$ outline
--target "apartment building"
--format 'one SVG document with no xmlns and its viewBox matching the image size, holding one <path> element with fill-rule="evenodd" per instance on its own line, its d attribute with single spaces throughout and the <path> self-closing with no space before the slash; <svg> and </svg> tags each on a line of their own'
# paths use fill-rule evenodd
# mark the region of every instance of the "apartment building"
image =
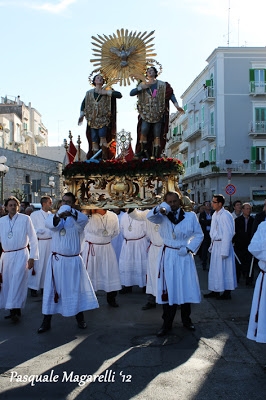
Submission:
<svg viewBox="0 0 266 400">
<path fill-rule="evenodd" d="M 207 65 L 181 96 L 183 107 L 186 113 L 181 115 L 177 113 L 171 114 L 166 154 L 180 159 L 184 162 L 186 169 L 180 183 L 183 191 L 187 191 L 193 201 L 200 203 L 211 198 L 214 193 L 222 193 L 229 204 L 238 199 L 245 201 L 252 201 L 254 205 L 263 203 L 266 196 L 266 73 L 266 47 L 218 47 L 210 55 L 207 60 Z"/>
<path fill-rule="evenodd" d="M 37 146 L 43 145 L 48 146 L 48 131 L 42 122 L 40 113 L 36 109 L 32 107 L 30 102 L 27 106 L 18 96 L 13 100 L 7 97 L 1 97 L 0 110 L 0 147 L 10 150 L 18 151 L 24 153 L 33 155 L 37 155 Z"/>
<path fill-rule="evenodd" d="M 42 122 L 41 115 L 31 104 L 25 105 L 19 96 L 13 100 L 6 97 L 1 97 L 0 110 L 0 155 L 6 159 L 5 164 L 8 168 L 8 172 L 0 172 L 0 194 L 1 202 L 16 191 L 22 193 L 27 201 L 38 203 L 43 195 L 50 195 L 55 198 L 60 198 L 65 191 L 65 187 L 62 175 L 62 171 L 63 165 L 61 160 L 53 159 L 38 154 L 38 149 L 44 146 L 47 150 L 48 142 L 48 131 Z"/>
</svg>

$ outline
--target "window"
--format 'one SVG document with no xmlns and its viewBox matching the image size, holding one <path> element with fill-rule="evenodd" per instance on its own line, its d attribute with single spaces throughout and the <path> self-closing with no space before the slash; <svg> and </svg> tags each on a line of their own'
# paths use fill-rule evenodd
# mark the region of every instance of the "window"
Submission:
<svg viewBox="0 0 266 400">
<path fill-rule="evenodd" d="M 211 135 L 214 135 L 214 112 L 212 112 L 214 111 L 210 112 L 210 131 Z"/>
<path fill-rule="evenodd" d="M 211 149 L 209 152 L 209 161 L 211 162 L 215 162 L 216 160 L 216 149 Z"/>
<path fill-rule="evenodd" d="M 250 69 L 249 72 L 250 88 L 250 92 L 253 93 L 259 94 L 260 93 L 266 93 L 266 87 L 265 83 L 266 79 L 266 70 L 264 69 Z"/>
<path fill-rule="evenodd" d="M 251 160 L 253 161 L 260 160 L 261 162 L 265 162 L 266 160 L 266 147 L 252 147 L 251 150 Z"/>
<path fill-rule="evenodd" d="M 202 106 L 201 111 L 201 118 L 202 126 L 204 126 L 205 115 L 205 111 L 204 106 Z"/>
<path fill-rule="evenodd" d="M 266 108 L 255 108 L 255 132 L 261 133 L 265 133 L 266 131 Z"/>
</svg>

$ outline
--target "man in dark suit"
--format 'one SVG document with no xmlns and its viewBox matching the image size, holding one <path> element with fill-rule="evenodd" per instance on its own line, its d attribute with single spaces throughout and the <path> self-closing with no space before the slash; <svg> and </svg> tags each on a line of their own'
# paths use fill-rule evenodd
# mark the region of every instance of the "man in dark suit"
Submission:
<svg viewBox="0 0 266 400">
<path fill-rule="evenodd" d="M 199 214 L 199 222 L 201 226 L 204 236 L 203 243 L 202 241 L 200 252 L 201 250 L 201 257 L 203 271 L 207 269 L 208 254 L 209 256 L 208 250 L 210 246 L 211 242 L 210 235 L 210 230 L 211 222 L 213 211 L 211 207 L 211 203 L 209 201 L 205 201 L 204 204 L 205 210 Z"/>
<path fill-rule="evenodd" d="M 252 286 L 253 276 L 249 277 L 249 272 L 252 259 L 252 256 L 248 249 L 252 236 L 252 230 L 254 219 L 251 215 L 252 208 L 249 203 L 244 203 L 242 206 L 242 216 L 235 218 L 235 234 L 233 238 L 234 248 L 236 256 L 236 269 L 237 281 L 239 284 L 241 273 L 246 280 L 246 285 Z"/>
</svg>

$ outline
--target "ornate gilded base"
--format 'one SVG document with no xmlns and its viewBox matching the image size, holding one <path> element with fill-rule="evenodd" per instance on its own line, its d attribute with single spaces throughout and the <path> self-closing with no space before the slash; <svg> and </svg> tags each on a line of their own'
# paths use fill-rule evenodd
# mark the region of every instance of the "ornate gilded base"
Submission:
<svg viewBox="0 0 266 400">
<path fill-rule="evenodd" d="M 78 206 L 83 210 L 97 208 L 111 209 L 114 208 L 141 208 L 152 207 L 161 202 L 165 192 L 174 190 L 179 192 L 178 185 L 178 177 L 183 171 L 183 165 L 179 160 L 173 159 L 157 159 L 155 160 L 134 160 L 129 162 L 125 162 L 116 160 L 103 161 L 97 164 L 82 162 L 70 164 L 63 171 L 69 191 L 73 192 L 77 198 Z"/>
</svg>

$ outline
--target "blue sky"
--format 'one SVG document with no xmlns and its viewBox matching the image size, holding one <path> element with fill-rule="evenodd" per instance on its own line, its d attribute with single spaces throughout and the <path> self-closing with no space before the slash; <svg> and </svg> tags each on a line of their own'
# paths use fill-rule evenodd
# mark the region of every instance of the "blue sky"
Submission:
<svg viewBox="0 0 266 400">
<path fill-rule="evenodd" d="M 157 54 L 156 59 L 164 66 L 160 79 L 167 81 L 173 86 L 177 100 L 206 65 L 206 59 L 214 49 L 220 46 L 247 46 L 266 46 L 265 0 L 257 0 L 252 3 L 241 0 L 160 0 L 146 1 L 102 0 L 98 3 L 87 0 L 0 0 L 1 30 L 0 96 L 14 97 L 20 95 L 22 102 L 29 103 L 41 113 L 43 122 L 49 131 L 49 145 L 61 145 L 71 129 L 75 141 L 81 135 L 82 149 L 87 150 L 85 134 L 85 122 L 82 127 L 77 126 L 81 102 L 87 90 L 91 88 L 87 78 L 94 68 L 90 61 L 93 56 L 92 51 L 91 36 L 114 34 L 117 29 L 125 28 L 130 31 L 145 32 L 155 31 L 154 47 Z M 123 98 L 118 102 L 117 131 L 124 129 L 135 137 L 137 119 L 136 98 L 130 98 L 129 93 L 135 84 L 126 87 L 115 84 L 114 88 L 122 92 Z"/>
</svg>

